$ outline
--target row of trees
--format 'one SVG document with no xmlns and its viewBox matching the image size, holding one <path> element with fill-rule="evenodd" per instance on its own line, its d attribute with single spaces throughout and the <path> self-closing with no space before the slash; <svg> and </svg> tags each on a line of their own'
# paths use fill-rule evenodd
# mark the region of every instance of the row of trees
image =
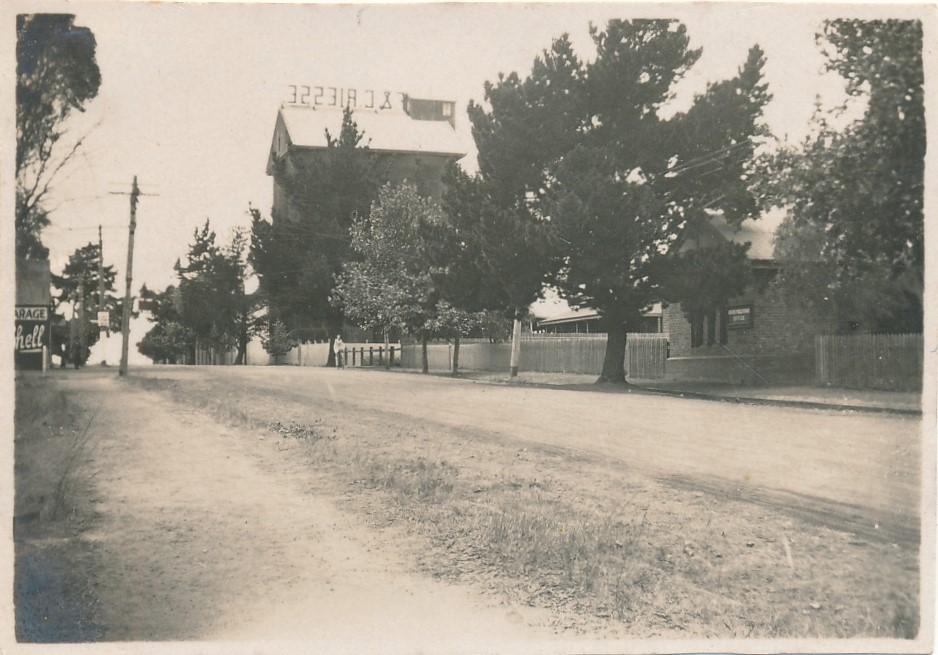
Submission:
<svg viewBox="0 0 938 655">
<path fill-rule="evenodd" d="M 156 362 L 173 363 L 194 363 L 196 347 L 202 345 L 223 352 L 237 349 L 236 364 L 245 363 L 248 339 L 258 330 L 251 316 L 257 300 L 245 291 L 247 239 L 242 231 L 235 229 L 228 244 L 221 245 L 207 220 L 203 226 L 195 230 L 185 262 L 177 261 L 175 266 L 178 282 L 160 291 L 153 291 L 144 286 L 141 290 L 141 307 L 150 313 L 153 326 L 138 344 L 138 351 Z"/>
<path fill-rule="evenodd" d="M 290 322 L 328 315 L 331 335 L 346 317 L 373 330 L 403 329 L 422 338 L 463 333 L 482 309 L 505 311 L 517 323 L 547 284 L 554 286 L 574 306 L 589 305 L 600 312 L 608 338 L 602 380 L 623 381 L 624 334 L 654 300 L 678 301 L 689 318 L 719 308 L 749 284 L 746 247 L 731 243 L 695 248 L 680 247 L 716 212 L 736 226 L 774 205 L 786 206 L 792 214 L 779 234 L 778 258 L 792 260 L 776 283 L 840 319 L 838 324 L 873 328 L 898 319 L 912 329 L 921 326 L 922 234 L 921 202 L 924 129 L 921 95 L 921 26 L 901 21 L 829 21 L 818 36 L 831 68 L 845 76 L 850 94 L 867 100 L 867 113 L 844 129 L 834 130 L 819 111 L 813 135 L 800 147 L 758 148 L 771 138 L 760 117 L 771 96 L 763 79 L 764 53 L 755 45 L 733 78 L 709 84 L 685 112 L 672 110 L 675 84 L 697 63 L 702 51 L 691 48 L 685 26 L 674 20 L 612 20 L 603 29 L 590 28 L 597 53 L 589 63 L 578 58 L 565 34 L 540 55 L 525 78 L 513 73 L 485 85 L 485 105 L 470 103 L 469 116 L 478 152 L 478 174 L 449 170 L 441 206 L 419 197 L 413 187 L 379 189 L 380 170 L 348 113 L 339 139 L 329 139 L 328 154 L 293 179 L 314 180 L 312 185 L 286 190 L 302 207 L 297 215 L 266 222 L 256 213 L 250 255 L 275 308 Z"/>
<path fill-rule="evenodd" d="M 921 330 L 923 121 L 920 24 L 900 21 L 829 21 L 818 36 L 831 68 L 845 77 L 849 94 L 867 103 L 862 118 L 835 130 L 819 110 L 813 132 L 802 145 L 767 147 L 771 138 L 760 117 L 770 97 L 763 75 L 765 56 L 755 45 L 732 78 L 709 84 L 684 111 L 673 111 L 674 86 L 700 59 L 681 23 L 669 20 L 614 20 L 590 31 L 597 53 L 588 63 L 580 59 L 564 34 L 537 58 L 528 76 L 506 75 L 485 86 L 485 104 L 470 103 L 469 115 L 478 152 L 479 171 L 471 176 L 454 166 L 447 171 L 440 203 L 421 196 L 413 186 L 380 186 L 387 175 L 348 111 L 338 136 L 327 135 L 328 147 L 318 158 L 283 158 L 275 163 L 292 211 L 267 221 L 254 209 L 247 259 L 260 279 L 259 299 L 271 307 L 270 322 L 295 339 L 312 326 L 319 337 L 336 335 L 346 319 L 384 335 L 400 330 L 421 339 L 463 336 L 496 313 L 518 322 L 547 285 L 555 287 L 573 305 L 597 308 L 609 336 L 601 379 L 623 381 L 624 334 L 654 300 L 678 301 L 689 316 L 713 311 L 744 290 L 750 279 L 745 246 L 730 243 L 694 248 L 681 247 L 716 213 L 736 225 L 777 204 L 791 210 L 777 240 L 777 257 L 788 262 L 775 284 L 811 303 L 845 329 L 902 325 Z M 201 338 L 233 343 L 245 334 L 246 312 L 238 310 L 229 329 L 202 329 Z"/>
<path fill-rule="evenodd" d="M 304 182 L 286 190 L 300 211 L 268 222 L 254 216 L 251 259 L 274 309 L 289 323 L 327 316 L 332 335 L 346 318 L 386 332 L 396 326 L 421 337 L 464 333 L 484 309 L 504 312 L 514 320 L 516 338 L 529 306 L 551 283 L 574 305 L 588 305 L 600 311 L 609 337 L 602 378 L 623 382 L 624 336 L 683 260 L 675 245 L 711 211 L 721 211 L 733 223 L 758 216 L 758 205 L 749 190 L 746 173 L 758 140 L 766 132 L 759 119 L 769 96 L 762 78 L 763 54 L 754 46 L 735 77 L 709 86 L 685 112 L 669 112 L 675 85 L 699 59 L 682 24 L 669 20 L 612 21 L 603 30 L 591 29 L 597 57 L 587 64 L 580 60 L 564 34 L 536 59 L 529 76 L 507 75 L 485 86 L 486 106 L 470 103 L 469 114 L 478 151 L 479 172 L 471 176 L 455 169 L 448 172 L 441 206 L 419 197 L 413 187 L 379 189 L 380 172 L 348 112 L 339 138 L 330 138 L 327 153 L 291 178 Z M 729 254 L 723 248 L 708 253 L 708 260 L 728 271 L 717 289 L 696 275 L 692 287 L 674 285 L 687 298 L 713 297 L 715 302 L 738 293 L 745 278 L 744 251 Z M 297 165 L 286 158 L 279 166 Z"/>
</svg>

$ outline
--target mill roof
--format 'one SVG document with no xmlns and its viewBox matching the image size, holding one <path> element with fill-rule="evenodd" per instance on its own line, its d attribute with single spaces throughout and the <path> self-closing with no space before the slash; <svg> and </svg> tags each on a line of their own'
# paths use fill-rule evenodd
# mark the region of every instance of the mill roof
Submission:
<svg viewBox="0 0 938 655">
<path fill-rule="evenodd" d="M 467 149 L 453 126 L 446 120 L 422 120 L 414 118 L 403 111 L 379 111 L 355 110 L 353 117 L 359 129 L 364 135 L 362 145 L 367 145 L 372 151 L 447 156 L 456 159 L 465 156 Z M 340 134 L 343 116 L 341 110 L 291 105 L 284 105 L 279 109 L 270 156 L 289 148 L 323 149 L 327 147 L 326 131 L 335 138 Z M 278 136 L 285 140 L 283 146 L 278 146 Z"/>
</svg>

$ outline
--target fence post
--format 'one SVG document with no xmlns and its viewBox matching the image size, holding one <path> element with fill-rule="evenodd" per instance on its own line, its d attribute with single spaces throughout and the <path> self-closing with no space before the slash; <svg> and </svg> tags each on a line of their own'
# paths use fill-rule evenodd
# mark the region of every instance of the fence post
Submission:
<svg viewBox="0 0 938 655">
<path fill-rule="evenodd" d="M 389 351 L 389 366 L 392 367 L 394 366 L 394 358 L 395 348 L 394 346 L 390 346 Z"/>
<path fill-rule="evenodd" d="M 373 346 L 369 346 L 369 366 L 373 366 L 373 354 L 374 354 L 373 350 Z"/>
</svg>

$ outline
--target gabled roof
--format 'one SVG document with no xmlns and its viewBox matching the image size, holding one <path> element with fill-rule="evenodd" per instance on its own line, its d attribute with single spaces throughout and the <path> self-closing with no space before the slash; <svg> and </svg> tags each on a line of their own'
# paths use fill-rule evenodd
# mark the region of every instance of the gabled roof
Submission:
<svg viewBox="0 0 938 655">
<path fill-rule="evenodd" d="M 750 245 L 747 253 L 749 260 L 757 264 L 774 266 L 774 245 L 775 233 L 785 215 L 769 211 L 756 220 L 746 219 L 738 226 L 729 223 L 721 213 L 713 212 L 708 214 L 708 219 L 695 224 L 682 235 L 678 246 L 681 251 L 701 247 L 706 247 L 722 241 Z"/>
<path fill-rule="evenodd" d="M 455 128 L 446 120 L 417 120 L 402 111 L 378 111 L 358 110 L 353 113 L 354 120 L 364 135 L 363 143 L 374 151 L 448 156 L 457 159 L 465 156 L 467 150 Z M 277 145 L 278 132 L 285 138 L 287 148 L 323 149 L 327 147 L 326 130 L 334 137 L 339 137 L 343 116 L 342 111 L 330 108 L 321 108 L 291 105 L 284 105 L 279 109 L 270 156 L 283 151 Z"/>
<path fill-rule="evenodd" d="M 774 258 L 774 238 L 775 232 L 784 216 L 780 214 L 767 213 L 757 220 L 745 220 L 737 227 L 728 223 L 722 214 L 716 214 L 711 217 L 710 224 L 722 237 L 729 241 L 740 244 L 750 243 L 748 254 L 749 258 L 755 260 L 770 260 Z"/>
</svg>

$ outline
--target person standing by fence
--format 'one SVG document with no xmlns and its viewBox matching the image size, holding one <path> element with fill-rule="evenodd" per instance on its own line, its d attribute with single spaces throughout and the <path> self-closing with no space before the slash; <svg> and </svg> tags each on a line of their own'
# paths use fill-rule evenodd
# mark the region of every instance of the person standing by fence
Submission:
<svg viewBox="0 0 938 655">
<path fill-rule="evenodd" d="M 340 334 L 337 334 L 335 338 L 333 347 L 335 356 L 336 368 L 343 368 L 344 364 L 343 357 L 344 343 Z"/>
</svg>

